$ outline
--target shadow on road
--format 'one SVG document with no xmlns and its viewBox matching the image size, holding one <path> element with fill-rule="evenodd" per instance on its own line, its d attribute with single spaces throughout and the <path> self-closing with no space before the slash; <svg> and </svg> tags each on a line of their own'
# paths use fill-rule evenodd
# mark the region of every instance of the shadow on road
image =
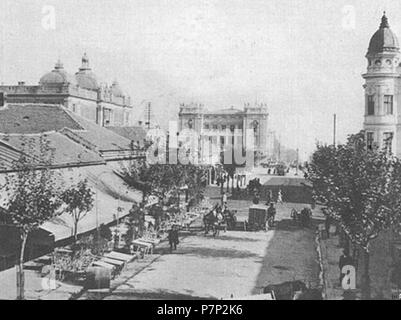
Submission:
<svg viewBox="0 0 401 320">
<path fill-rule="evenodd" d="M 274 284 L 279 284 L 288 281 L 300 280 L 310 287 L 317 287 L 319 284 L 319 268 L 317 262 L 314 239 L 315 235 L 315 229 L 312 225 L 310 228 L 303 228 L 294 224 L 293 220 L 287 219 L 282 219 L 276 226 L 274 234 L 265 251 L 265 255 L 261 263 L 262 265 L 258 274 L 252 294 L 260 294 L 264 287 Z"/>
<path fill-rule="evenodd" d="M 243 259 L 256 258 L 260 258 L 260 256 L 249 251 L 241 250 L 229 249 L 231 248 L 218 249 L 207 247 L 186 246 L 173 253 L 179 255 L 189 255 L 201 258 L 228 258 L 237 259 L 235 258 Z"/>
<path fill-rule="evenodd" d="M 244 238 L 229 236 L 225 235 L 221 235 L 216 239 L 226 241 L 243 242 L 256 242 L 260 241 L 258 239 Z"/>
</svg>

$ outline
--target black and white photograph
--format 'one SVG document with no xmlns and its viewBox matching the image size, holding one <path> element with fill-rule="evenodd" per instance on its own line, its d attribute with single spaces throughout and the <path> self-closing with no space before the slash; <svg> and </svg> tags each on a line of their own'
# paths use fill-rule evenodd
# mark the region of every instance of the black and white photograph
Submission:
<svg viewBox="0 0 401 320">
<path fill-rule="evenodd" d="M 148 317 L 250 317 L 246 301 L 253 300 L 268 308 L 278 300 L 401 300 L 401 45 L 401 1 L 388 0 L 66 0 L 0 0 L 0 300 L 125 300 L 157 301 Z"/>
</svg>

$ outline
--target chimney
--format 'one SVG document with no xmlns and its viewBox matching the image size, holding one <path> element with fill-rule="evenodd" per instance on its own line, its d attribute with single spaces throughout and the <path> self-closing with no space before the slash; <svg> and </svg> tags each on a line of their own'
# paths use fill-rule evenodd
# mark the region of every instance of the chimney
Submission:
<svg viewBox="0 0 401 320">
<path fill-rule="evenodd" d="M 19 81 L 18 84 L 20 86 L 24 86 L 25 85 L 25 81 Z"/>
</svg>

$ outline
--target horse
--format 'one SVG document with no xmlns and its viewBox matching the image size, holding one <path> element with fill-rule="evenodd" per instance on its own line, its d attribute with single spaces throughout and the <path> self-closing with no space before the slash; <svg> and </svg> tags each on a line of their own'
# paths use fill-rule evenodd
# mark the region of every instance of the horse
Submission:
<svg viewBox="0 0 401 320">
<path fill-rule="evenodd" d="M 270 293 L 274 293 L 276 300 L 293 300 L 294 297 L 296 292 L 305 292 L 307 289 L 306 284 L 301 281 L 289 281 L 276 285 L 269 285 L 264 288 L 263 291 L 264 294 Z"/>
<path fill-rule="evenodd" d="M 319 300 L 323 300 L 323 298 L 321 290 L 317 289 L 306 289 L 306 290 L 299 293 L 294 296 L 294 300 L 314 300 L 312 301 Z"/>
<path fill-rule="evenodd" d="M 224 224 L 226 224 L 228 229 L 230 230 L 234 230 L 236 225 L 237 219 L 234 213 L 235 212 L 229 211 L 231 210 L 226 209 L 223 214 L 223 218 Z"/>
<path fill-rule="evenodd" d="M 218 227 L 217 229 L 218 220 L 213 211 L 210 212 L 204 216 L 203 221 L 205 228 L 205 234 L 206 236 L 211 229 L 213 231 L 213 235 L 216 236 L 218 233 Z"/>
</svg>

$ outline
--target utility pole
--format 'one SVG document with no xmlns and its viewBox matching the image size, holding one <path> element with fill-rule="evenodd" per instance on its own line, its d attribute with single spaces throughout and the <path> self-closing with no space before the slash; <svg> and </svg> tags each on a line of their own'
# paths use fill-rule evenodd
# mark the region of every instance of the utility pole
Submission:
<svg viewBox="0 0 401 320">
<path fill-rule="evenodd" d="M 150 121 L 151 115 L 151 102 L 149 102 L 147 108 L 147 121 L 146 123 L 148 127 L 148 131 L 150 129 L 150 125 L 151 125 Z"/>
<path fill-rule="evenodd" d="M 336 127 L 337 117 L 335 113 L 333 116 L 333 144 L 335 148 L 336 146 Z"/>
<path fill-rule="evenodd" d="M 278 148 L 278 161 L 281 162 L 281 137 L 279 137 Z"/>
</svg>

